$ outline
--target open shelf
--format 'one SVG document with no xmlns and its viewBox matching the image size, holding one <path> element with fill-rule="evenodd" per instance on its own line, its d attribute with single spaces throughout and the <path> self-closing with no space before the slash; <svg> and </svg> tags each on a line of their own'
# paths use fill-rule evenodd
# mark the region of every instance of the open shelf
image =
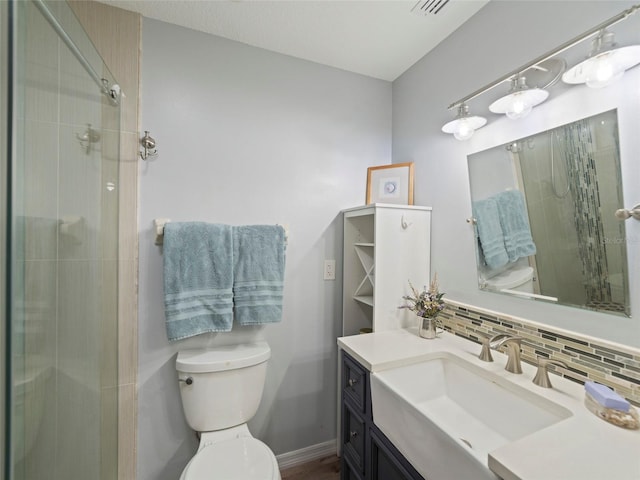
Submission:
<svg viewBox="0 0 640 480">
<path fill-rule="evenodd" d="M 373 296 L 355 296 L 352 298 L 356 301 L 373 307 L 374 303 Z"/>
</svg>

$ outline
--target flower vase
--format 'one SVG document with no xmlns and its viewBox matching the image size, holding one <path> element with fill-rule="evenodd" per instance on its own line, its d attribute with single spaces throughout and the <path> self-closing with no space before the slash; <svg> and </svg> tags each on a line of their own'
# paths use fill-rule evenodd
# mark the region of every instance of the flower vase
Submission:
<svg viewBox="0 0 640 480">
<path fill-rule="evenodd" d="M 440 332 L 441 334 L 442 328 L 439 329 L 439 322 L 436 315 L 431 317 L 419 317 L 419 336 L 423 338 L 430 339 L 435 339 Z"/>
</svg>

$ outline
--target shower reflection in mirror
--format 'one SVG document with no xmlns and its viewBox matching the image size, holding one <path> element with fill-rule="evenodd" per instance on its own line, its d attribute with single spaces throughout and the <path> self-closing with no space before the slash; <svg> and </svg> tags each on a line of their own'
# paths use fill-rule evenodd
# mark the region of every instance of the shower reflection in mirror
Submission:
<svg viewBox="0 0 640 480">
<path fill-rule="evenodd" d="M 617 220 L 613 214 L 623 204 L 620 159 L 616 110 L 611 110 L 487 150 L 470 155 L 468 161 L 477 255 L 479 287 L 485 290 L 550 301 L 610 313 L 630 315 L 629 286 L 624 222 Z"/>
</svg>

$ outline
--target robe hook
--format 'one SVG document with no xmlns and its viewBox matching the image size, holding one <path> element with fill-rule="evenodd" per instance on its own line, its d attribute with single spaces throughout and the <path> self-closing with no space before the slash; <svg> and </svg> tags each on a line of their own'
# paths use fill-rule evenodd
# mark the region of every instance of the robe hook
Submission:
<svg viewBox="0 0 640 480">
<path fill-rule="evenodd" d="M 140 157 L 144 160 L 154 157 L 158 155 L 156 148 L 156 142 L 154 138 L 149 135 L 149 131 L 145 131 L 145 135 L 140 139 L 140 143 L 143 147 L 143 151 L 140 151 Z"/>
</svg>

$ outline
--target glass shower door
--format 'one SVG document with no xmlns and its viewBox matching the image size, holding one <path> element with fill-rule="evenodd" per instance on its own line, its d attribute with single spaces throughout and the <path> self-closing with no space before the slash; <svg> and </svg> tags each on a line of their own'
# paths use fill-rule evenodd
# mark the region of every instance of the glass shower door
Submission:
<svg viewBox="0 0 640 480">
<path fill-rule="evenodd" d="M 10 462 L 13 479 L 117 479 L 117 273 L 119 128 L 120 108 L 108 90 L 115 82 L 66 2 L 15 1 L 14 107 L 10 223 L 11 364 Z"/>
<path fill-rule="evenodd" d="M 7 147 L 9 135 L 8 124 L 9 117 L 8 100 L 9 95 L 8 78 L 8 68 L 4 68 L 9 65 L 9 3 L 0 1 L 0 65 L 4 66 L 0 70 L 0 199 L 0 330 L 0 384 L 5 387 L 0 395 L 0 451 L 7 452 L 5 441 L 8 436 L 7 422 L 5 416 L 5 403 L 8 399 L 9 386 L 5 377 L 9 351 L 5 348 L 6 342 L 6 327 L 7 297 L 6 293 L 7 251 L 7 216 L 8 184 L 7 165 L 8 151 Z M 6 467 L 6 455 L 1 455 L 0 460 L 0 477 L 8 478 Z"/>
</svg>

